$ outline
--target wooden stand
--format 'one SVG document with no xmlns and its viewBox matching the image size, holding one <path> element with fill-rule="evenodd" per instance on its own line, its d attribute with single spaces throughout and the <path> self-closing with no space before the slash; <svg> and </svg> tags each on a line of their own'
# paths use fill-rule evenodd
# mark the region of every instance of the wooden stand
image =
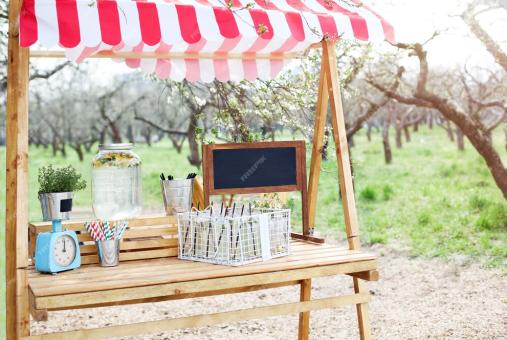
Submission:
<svg viewBox="0 0 507 340">
<path fill-rule="evenodd" d="M 125 288 L 123 279 L 103 287 L 106 276 L 100 276 L 105 270 L 95 264 L 91 255 L 88 264 L 71 273 L 54 276 L 37 276 L 29 262 L 29 241 L 33 243 L 36 232 L 49 226 L 33 224 L 30 241 L 28 235 L 28 93 L 29 50 L 19 47 L 18 21 L 21 0 L 11 0 L 9 4 L 9 28 L 8 51 L 6 191 L 6 269 L 7 339 L 20 339 L 30 335 L 29 318 L 30 308 L 35 319 L 47 318 L 47 310 L 53 310 L 157 301 L 241 292 L 297 284 L 301 287 L 300 302 L 276 305 L 222 313 L 99 328 L 29 337 L 35 339 L 54 339 L 80 336 L 93 339 L 114 336 L 135 335 L 172 329 L 216 324 L 227 321 L 234 321 L 300 312 L 299 339 L 309 339 L 310 310 L 335 307 L 347 304 L 356 304 L 361 339 L 369 339 L 371 335 L 367 305 L 370 296 L 363 280 L 378 280 L 375 257 L 360 251 L 358 224 L 338 76 L 336 56 L 333 42 L 322 41 L 323 54 L 308 188 L 309 226 L 314 228 L 321 155 L 327 111 L 330 103 L 333 132 L 338 162 L 339 180 L 349 249 L 344 251 L 332 246 L 301 243 L 296 257 L 275 260 L 265 265 L 228 268 L 217 274 L 216 267 L 211 269 L 192 263 L 190 270 L 196 277 L 180 277 L 180 282 L 169 281 L 178 276 L 172 270 L 182 264 L 175 257 L 174 239 L 165 240 L 164 230 L 157 229 L 156 240 L 141 240 L 128 242 L 134 251 L 125 251 L 122 261 L 133 261 L 133 265 L 121 264 L 118 275 L 123 278 L 122 268 L 126 268 L 129 276 L 138 286 Z M 337 274 L 353 275 L 354 294 L 311 301 L 311 278 Z M 58 287 L 73 287 L 72 275 L 94 278 L 99 284 L 90 292 L 63 291 Z M 157 261 L 162 261 L 161 269 L 170 269 L 158 284 L 146 282 L 154 277 L 137 269 L 156 265 Z M 53 286 L 56 291 L 48 292 L 43 283 L 48 280 L 58 281 Z M 133 224 L 153 223 L 153 219 L 140 219 Z M 158 56 L 148 53 L 141 58 L 153 58 Z M 40 54 L 46 57 L 55 57 L 51 54 Z M 155 243 L 160 249 L 150 249 Z M 174 235 L 174 227 L 168 227 Z"/>
</svg>

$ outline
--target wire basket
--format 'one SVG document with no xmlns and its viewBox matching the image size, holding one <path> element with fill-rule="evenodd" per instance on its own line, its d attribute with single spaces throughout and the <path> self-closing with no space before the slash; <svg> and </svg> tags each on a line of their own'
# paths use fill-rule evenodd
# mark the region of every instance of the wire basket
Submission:
<svg viewBox="0 0 507 340">
<path fill-rule="evenodd" d="M 258 261 L 263 261 L 273 258 L 288 255 L 290 250 L 290 209 L 253 209 L 251 214 L 227 216 L 215 213 L 208 209 L 204 211 L 192 211 L 178 214 L 179 258 L 189 260 L 236 266 Z"/>
</svg>

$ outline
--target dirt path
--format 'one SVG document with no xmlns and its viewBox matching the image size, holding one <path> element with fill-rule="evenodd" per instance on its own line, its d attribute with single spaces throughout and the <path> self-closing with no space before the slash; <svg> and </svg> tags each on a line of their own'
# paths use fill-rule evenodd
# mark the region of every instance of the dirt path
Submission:
<svg viewBox="0 0 507 340">
<path fill-rule="evenodd" d="M 370 309 L 374 339 L 507 339 L 507 277 L 501 275 L 499 270 L 485 270 L 476 265 L 460 265 L 457 261 L 447 262 L 440 259 L 413 259 L 382 249 L 370 249 L 380 255 L 381 280 L 370 284 L 370 290 L 374 294 Z M 292 302 L 298 298 L 298 290 L 295 286 L 258 292 L 246 293 L 228 296 L 201 298 L 195 300 L 166 302 L 134 306 L 104 308 L 50 313 L 49 322 L 32 322 L 32 330 L 35 334 L 51 330 L 67 330 L 79 328 L 158 319 L 208 312 L 264 305 L 274 302 Z M 297 316 L 293 315 L 217 326 L 155 334 L 138 339 L 296 339 Z M 311 323 L 312 339 L 346 339 L 357 338 L 354 306 L 341 309 L 312 312 Z M 317 298 L 339 293 L 348 293 L 352 291 L 351 280 L 348 276 L 314 279 L 313 297 Z"/>
</svg>

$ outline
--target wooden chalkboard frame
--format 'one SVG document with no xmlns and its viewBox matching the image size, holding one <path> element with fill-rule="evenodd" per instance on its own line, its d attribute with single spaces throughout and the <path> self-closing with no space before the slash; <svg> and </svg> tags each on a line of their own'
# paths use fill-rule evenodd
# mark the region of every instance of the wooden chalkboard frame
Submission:
<svg viewBox="0 0 507 340">
<path fill-rule="evenodd" d="M 273 192 L 290 192 L 299 191 L 301 194 L 302 205 L 303 235 L 310 235 L 308 215 L 307 183 L 306 170 L 306 152 L 305 141 L 298 140 L 296 141 L 284 141 L 266 142 L 244 143 L 210 144 L 205 144 L 202 148 L 203 170 L 204 201 L 206 206 L 209 205 L 211 195 L 236 194 L 270 193 Z M 251 149 L 257 148 L 295 148 L 296 152 L 296 185 L 267 186 L 261 187 L 237 188 L 215 189 L 214 178 L 213 151 L 218 150 Z"/>
</svg>

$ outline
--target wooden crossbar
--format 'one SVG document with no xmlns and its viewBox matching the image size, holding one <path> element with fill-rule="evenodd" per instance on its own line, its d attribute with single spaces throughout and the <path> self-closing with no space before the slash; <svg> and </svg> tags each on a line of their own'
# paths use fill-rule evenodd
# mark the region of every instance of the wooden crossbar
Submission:
<svg viewBox="0 0 507 340">
<path fill-rule="evenodd" d="M 316 310 L 334 308 L 346 305 L 354 305 L 366 303 L 370 300 L 369 294 L 356 294 L 318 299 L 314 300 L 244 309 L 218 313 L 198 315 L 178 318 L 144 322 L 130 324 L 62 332 L 24 337 L 25 340 L 39 340 L 50 339 L 54 340 L 63 339 L 97 339 L 110 337 L 131 336 L 185 328 L 192 328 L 220 324 L 226 322 L 232 322 L 290 314 L 306 312 Z"/>
<path fill-rule="evenodd" d="M 168 53 L 146 52 L 139 53 L 131 52 L 123 52 L 101 51 L 86 58 L 102 58 L 135 59 L 212 59 L 217 60 L 240 59 L 248 60 L 257 59 L 269 59 L 276 60 L 301 58 L 305 54 L 297 53 L 278 53 L 274 54 L 232 53 L 184 53 L 172 52 Z M 46 50 L 30 50 L 30 58 L 66 58 L 64 51 Z"/>
</svg>

